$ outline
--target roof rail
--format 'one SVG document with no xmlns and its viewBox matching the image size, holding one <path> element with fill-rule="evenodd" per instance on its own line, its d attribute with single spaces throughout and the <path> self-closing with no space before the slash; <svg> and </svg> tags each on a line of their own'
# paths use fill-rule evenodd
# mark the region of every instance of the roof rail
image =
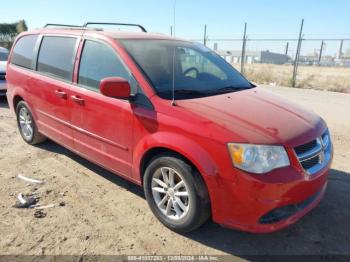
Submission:
<svg viewBox="0 0 350 262">
<path fill-rule="evenodd" d="M 75 28 L 79 28 L 82 26 L 75 25 L 59 24 L 47 24 L 43 27 L 45 28 L 52 27 L 66 27 Z"/>
<path fill-rule="evenodd" d="M 103 23 L 99 22 L 88 22 L 84 24 L 83 27 L 88 27 L 90 25 L 113 25 L 130 26 L 139 27 L 142 31 L 143 32 L 147 32 L 147 31 L 142 25 L 136 24 L 120 23 L 107 23 L 101 22 Z"/>
<path fill-rule="evenodd" d="M 111 25 L 128 26 L 139 27 L 142 31 L 143 32 L 147 32 L 145 28 L 141 25 L 137 24 L 119 23 L 113 23 L 87 22 L 82 26 L 76 25 L 62 24 L 58 24 L 50 23 L 45 25 L 44 28 L 54 27 L 57 28 L 63 28 L 79 30 L 84 30 L 88 29 L 95 30 L 103 30 L 103 28 L 97 28 L 89 27 L 89 25 Z"/>
<path fill-rule="evenodd" d="M 57 28 L 65 28 L 73 30 L 85 30 L 88 28 L 84 26 L 75 25 L 61 24 L 47 24 L 43 27 L 46 28 L 52 27 Z M 94 30 L 103 30 L 101 29 L 93 28 L 89 28 L 87 29 Z"/>
</svg>

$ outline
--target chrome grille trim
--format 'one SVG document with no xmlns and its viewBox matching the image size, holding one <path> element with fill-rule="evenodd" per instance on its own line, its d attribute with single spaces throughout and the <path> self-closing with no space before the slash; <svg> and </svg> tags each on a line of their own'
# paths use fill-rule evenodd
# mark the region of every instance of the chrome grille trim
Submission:
<svg viewBox="0 0 350 262">
<path fill-rule="evenodd" d="M 307 150 L 306 151 L 297 153 L 295 149 L 294 150 L 298 158 L 300 163 L 303 167 L 306 173 L 310 176 L 311 176 L 326 167 L 331 159 L 331 155 L 332 147 L 329 131 L 327 130 L 326 132 L 316 139 L 316 143 L 314 147 Z M 306 161 L 309 161 L 313 159 L 316 164 L 312 165 L 314 166 L 308 166 L 306 169 L 307 164 Z M 300 149 L 300 146 L 296 147 Z"/>
<path fill-rule="evenodd" d="M 316 147 L 313 148 L 298 155 L 298 158 L 300 162 L 302 162 L 310 159 L 318 155 L 322 152 L 322 144 L 319 138 L 317 138 L 316 141 Z"/>
</svg>

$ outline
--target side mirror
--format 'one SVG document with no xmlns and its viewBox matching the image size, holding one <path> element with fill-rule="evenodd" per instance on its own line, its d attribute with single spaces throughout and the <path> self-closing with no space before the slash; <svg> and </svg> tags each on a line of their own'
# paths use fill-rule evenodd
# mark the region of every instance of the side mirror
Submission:
<svg viewBox="0 0 350 262">
<path fill-rule="evenodd" d="M 131 94 L 131 90 L 129 82 L 123 78 L 117 77 L 109 77 L 102 79 L 100 83 L 100 91 L 104 96 L 121 99 L 129 99 Z"/>
</svg>

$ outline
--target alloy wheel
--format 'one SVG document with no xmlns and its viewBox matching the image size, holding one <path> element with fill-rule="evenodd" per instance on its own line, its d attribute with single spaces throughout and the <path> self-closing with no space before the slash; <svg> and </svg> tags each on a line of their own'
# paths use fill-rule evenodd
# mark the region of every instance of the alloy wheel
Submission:
<svg viewBox="0 0 350 262">
<path fill-rule="evenodd" d="M 190 206 L 190 195 L 186 183 L 180 173 L 172 168 L 168 167 L 162 167 L 157 169 L 153 176 L 151 185 L 153 198 L 159 210 L 168 218 L 174 220 L 178 220 L 184 217 L 188 213 Z"/>
<path fill-rule="evenodd" d="M 21 132 L 23 135 L 27 140 L 31 140 L 33 136 L 33 123 L 32 118 L 27 108 L 23 107 L 21 107 L 18 115 L 19 117 L 19 123 Z"/>
</svg>

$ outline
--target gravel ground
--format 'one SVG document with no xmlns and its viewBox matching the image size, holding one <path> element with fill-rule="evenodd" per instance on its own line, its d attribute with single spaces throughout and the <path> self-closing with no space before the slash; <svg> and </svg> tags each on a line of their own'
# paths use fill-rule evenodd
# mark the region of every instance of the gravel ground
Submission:
<svg viewBox="0 0 350 262">
<path fill-rule="evenodd" d="M 0 254 L 58 255 L 63 254 L 85 255 L 94 254 L 198 254 L 232 254 L 238 259 L 257 254 L 350 254 L 350 141 L 350 95 L 346 94 L 299 89 L 272 87 L 265 87 L 273 92 L 289 98 L 321 115 L 327 122 L 331 131 L 335 148 L 335 155 L 330 177 L 328 190 L 320 205 L 296 224 L 279 232 L 262 235 L 246 233 L 223 228 L 213 223 L 209 222 L 195 232 L 184 235 L 177 234 L 162 226 L 151 213 L 144 198 L 142 189 L 85 160 L 52 142 L 48 142 L 36 147 L 30 146 L 23 142 L 17 130 L 14 115 L 9 109 L 5 99 L 1 99 L 0 106 Z M 16 209 L 12 207 L 16 200 L 16 194 L 21 193 L 37 193 L 40 197 L 40 204 L 64 204 L 43 211 L 48 215 L 44 218 L 35 218 L 33 209 Z M 45 180 L 43 185 L 31 185 L 17 178 L 18 174 Z"/>
</svg>

